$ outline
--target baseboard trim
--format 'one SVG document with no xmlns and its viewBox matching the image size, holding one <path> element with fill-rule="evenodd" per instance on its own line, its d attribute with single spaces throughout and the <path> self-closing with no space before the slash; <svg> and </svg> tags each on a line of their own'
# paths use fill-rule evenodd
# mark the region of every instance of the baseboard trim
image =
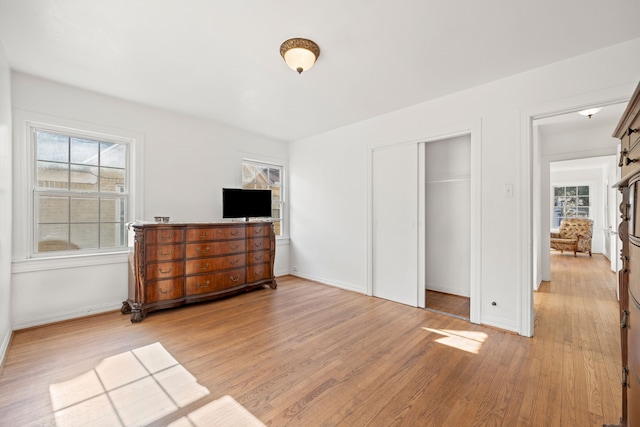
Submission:
<svg viewBox="0 0 640 427">
<path fill-rule="evenodd" d="M 58 322 L 68 320 L 84 317 L 91 315 L 103 313 L 111 311 L 118 310 L 122 307 L 122 301 L 114 302 L 82 307 L 74 310 L 55 313 L 50 314 L 27 319 L 17 320 L 13 321 L 13 329 L 16 330 L 24 329 Z"/>
<path fill-rule="evenodd" d="M 485 326 L 489 326 L 509 331 L 513 332 L 518 333 L 518 326 L 516 322 L 511 321 L 501 318 L 490 316 L 482 316 L 481 325 Z"/>
<path fill-rule="evenodd" d="M 353 284 L 344 282 L 338 282 L 307 274 L 297 272 L 289 274 L 292 276 L 297 277 L 309 280 L 330 286 L 362 294 L 366 294 L 366 289 L 362 286 L 357 286 Z"/>
<path fill-rule="evenodd" d="M 9 330 L 5 335 L 2 340 L 2 342 L 0 345 L 0 373 L 2 372 L 2 368 L 3 368 L 6 355 L 8 351 L 9 345 L 11 341 L 13 335 L 13 331 Z"/>
</svg>

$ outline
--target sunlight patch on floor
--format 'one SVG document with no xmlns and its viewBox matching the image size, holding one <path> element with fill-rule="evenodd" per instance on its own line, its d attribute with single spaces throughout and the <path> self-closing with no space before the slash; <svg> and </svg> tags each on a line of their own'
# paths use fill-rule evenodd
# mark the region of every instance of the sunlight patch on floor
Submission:
<svg viewBox="0 0 640 427">
<path fill-rule="evenodd" d="M 424 327 L 421 329 L 444 336 L 435 340 L 438 343 L 471 353 L 478 354 L 483 343 L 489 337 L 486 333 L 474 331 L 463 331 L 451 330 L 435 329 Z"/>
<path fill-rule="evenodd" d="M 145 426 L 209 394 L 209 390 L 198 384 L 197 380 L 180 364 L 174 359 L 159 342 L 104 359 L 96 368 L 67 381 L 50 385 L 50 393 L 57 427 L 85 425 L 98 426 Z"/>
<path fill-rule="evenodd" d="M 222 427 L 264 427 L 263 423 L 230 396 L 225 396 L 219 399 L 201 407 L 186 416 L 181 418 L 170 424 L 168 427 L 207 427 L 211 426 Z"/>
</svg>

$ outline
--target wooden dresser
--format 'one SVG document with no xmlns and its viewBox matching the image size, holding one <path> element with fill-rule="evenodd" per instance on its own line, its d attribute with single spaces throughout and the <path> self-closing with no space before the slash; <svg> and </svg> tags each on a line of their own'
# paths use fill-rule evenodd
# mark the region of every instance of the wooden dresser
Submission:
<svg viewBox="0 0 640 427">
<path fill-rule="evenodd" d="M 623 198 L 620 208 L 622 221 L 618 231 L 623 244 L 621 252 L 622 268 L 619 272 L 619 283 L 622 368 L 622 407 L 621 426 L 640 426 L 640 85 L 639 83 L 614 133 L 614 137 L 621 139 L 620 167 L 622 179 L 617 184 Z"/>
<path fill-rule="evenodd" d="M 274 275 L 275 237 L 272 222 L 246 222 L 242 223 L 219 223 L 131 224 L 130 228 L 134 234 L 134 245 L 129 256 L 129 294 L 121 309 L 122 314 L 131 314 L 131 322 L 141 322 L 148 312 L 217 298 L 267 285 L 274 289 L 278 286 Z"/>
</svg>

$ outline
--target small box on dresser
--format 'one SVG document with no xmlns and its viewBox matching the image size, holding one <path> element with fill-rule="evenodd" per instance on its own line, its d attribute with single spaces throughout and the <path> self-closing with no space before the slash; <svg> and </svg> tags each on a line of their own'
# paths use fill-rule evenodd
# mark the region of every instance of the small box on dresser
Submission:
<svg viewBox="0 0 640 427">
<path fill-rule="evenodd" d="M 245 222 L 241 223 L 131 224 L 134 235 L 134 243 L 129 258 L 129 294 L 120 311 L 124 314 L 131 314 L 131 322 L 141 322 L 148 312 L 176 306 L 219 298 L 265 285 L 275 289 L 277 284 L 274 274 L 275 238 L 272 222 Z"/>
</svg>

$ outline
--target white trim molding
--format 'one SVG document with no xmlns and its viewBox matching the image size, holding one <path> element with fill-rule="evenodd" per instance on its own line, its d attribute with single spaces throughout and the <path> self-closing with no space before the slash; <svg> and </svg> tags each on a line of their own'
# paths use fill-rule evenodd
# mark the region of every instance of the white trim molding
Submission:
<svg viewBox="0 0 640 427">
<path fill-rule="evenodd" d="M 138 132 L 42 114 L 14 108 L 13 112 L 14 146 L 14 164 L 25 165 L 16 174 L 14 193 L 14 227 L 13 266 L 14 271 L 24 271 L 23 260 L 30 260 L 38 258 L 50 258 L 43 256 L 33 256 L 33 203 L 32 191 L 34 183 L 33 162 L 33 144 L 31 138 L 31 129 L 40 127 L 85 135 L 92 135 L 98 138 L 103 137 L 113 140 L 126 142 L 130 147 L 129 153 L 130 159 L 127 170 L 129 183 L 129 221 L 144 217 L 144 188 L 143 184 L 144 170 L 143 154 L 144 150 L 144 134 Z M 108 262 L 109 257 L 89 257 L 83 259 L 94 259 L 99 265 L 104 259 Z M 72 254 L 68 257 L 84 257 L 88 254 Z M 46 261 L 42 262 L 41 266 L 47 265 Z M 63 259 L 54 255 L 55 259 Z M 28 263 L 34 266 L 38 263 Z"/>
</svg>

